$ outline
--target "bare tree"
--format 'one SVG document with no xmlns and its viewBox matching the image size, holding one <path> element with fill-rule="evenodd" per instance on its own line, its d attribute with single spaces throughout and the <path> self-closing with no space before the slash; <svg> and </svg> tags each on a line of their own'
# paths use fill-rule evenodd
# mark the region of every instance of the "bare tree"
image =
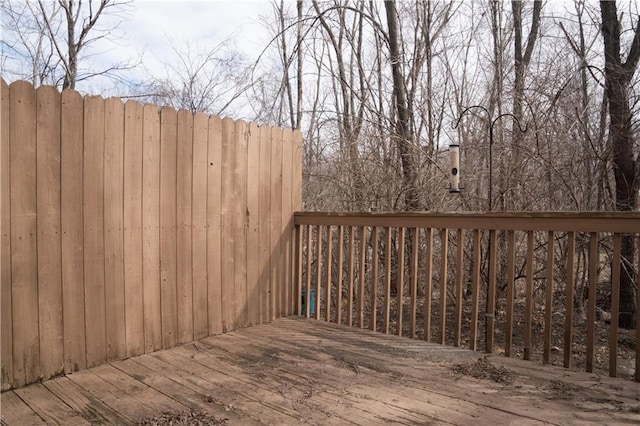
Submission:
<svg viewBox="0 0 640 426">
<path fill-rule="evenodd" d="M 636 15 L 636 26 L 633 32 L 633 38 L 624 61 L 621 43 L 622 26 L 618 16 L 616 2 L 600 1 L 604 46 L 606 85 L 606 92 L 609 102 L 609 137 L 612 149 L 616 192 L 616 211 L 635 211 L 637 206 L 637 195 L 640 179 L 640 171 L 638 155 L 634 153 L 634 136 L 632 128 L 632 115 L 629 103 L 630 85 L 640 60 L 640 17 Z M 623 257 L 620 284 L 620 308 L 619 325 L 624 328 L 634 328 L 633 320 L 636 309 L 634 301 L 634 288 L 632 268 L 625 265 L 633 265 L 635 249 L 632 235 L 626 235 L 623 239 L 622 253 Z"/>
<path fill-rule="evenodd" d="M 102 39 L 115 37 L 114 33 L 119 24 L 124 20 L 128 9 L 129 1 L 113 0 L 87 1 L 65 0 L 29 2 L 16 2 L 9 0 L 2 0 L 2 11 L 8 22 L 3 43 L 11 48 L 11 57 L 5 64 L 10 62 L 21 64 L 16 67 L 24 68 L 25 64 L 29 64 L 29 73 L 15 69 L 14 74 L 19 78 L 27 78 L 35 84 L 52 84 L 64 89 L 75 89 L 78 82 L 98 76 L 117 78 L 119 73 L 134 68 L 139 62 L 124 62 L 109 64 L 103 67 L 87 59 L 91 52 L 90 46 Z"/>
</svg>

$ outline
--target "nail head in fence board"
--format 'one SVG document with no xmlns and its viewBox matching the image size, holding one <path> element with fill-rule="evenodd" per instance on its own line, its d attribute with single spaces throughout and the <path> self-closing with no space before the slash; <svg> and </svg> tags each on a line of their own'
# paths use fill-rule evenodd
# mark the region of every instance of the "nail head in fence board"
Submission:
<svg viewBox="0 0 640 426">
<path fill-rule="evenodd" d="M 163 348 L 174 347 L 178 342 L 177 285 L 177 208 L 176 204 L 177 198 L 177 115 L 175 109 L 168 107 L 163 107 L 160 114 L 160 258 L 161 292 L 162 342 Z"/>
<path fill-rule="evenodd" d="M 177 167 L 176 172 L 177 178 L 176 189 L 177 241 L 176 259 L 177 273 L 177 307 L 178 329 L 177 339 L 179 343 L 186 343 L 194 340 L 193 271 L 192 234 L 192 198 L 193 176 L 193 113 L 182 109 L 177 115 Z"/>
<path fill-rule="evenodd" d="M 341 324 L 342 322 L 343 294 L 342 296 L 343 276 L 343 264 L 344 230 L 344 226 L 338 226 L 338 238 L 337 242 L 338 246 L 337 255 L 337 280 L 336 303 L 336 323 Z"/>
<path fill-rule="evenodd" d="M 447 274 L 448 270 L 448 228 L 443 228 L 440 233 L 441 239 L 441 265 L 439 289 L 440 310 L 439 321 L 439 333 L 438 342 L 441 344 L 445 344 L 446 334 L 446 314 L 447 292 L 447 282 L 448 278 Z"/>
<path fill-rule="evenodd" d="M 475 351 L 477 348 L 478 313 L 480 286 L 481 251 L 480 236 L 480 229 L 473 229 L 473 259 L 472 282 L 472 306 L 470 330 L 470 349 Z"/>
<path fill-rule="evenodd" d="M 370 329 L 376 332 L 377 328 L 377 298 L 378 276 L 378 265 L 379 261 L 378 256 L 378 251 L 379 231 L 378 227 L 373 227 L 372 234 L 372 244 L 373 248 L 372 257 L 372 267 L 371 290 L 371 320 Z"/>
<path fill-rule="evenodd" d="M 614 233 L 613 238 L 613 253 L 611 271 L 611 318 L 609 340 L 609 377 L 617 377 L 617 362 L 619 307 L 620 286 L 621 266 L 621 233 Z"/>
<path fill-rule="evenodd" d="M 271 140 L 272 141 L 271 158 L 271 218 L 271 267 L 272 271 L 271 276 L 271 311 L 272 319 L 279 318 L 282 314 L 280 297 L 282 285 L 282 278 L 284 273 L 281 261 L 282 246 L 281 242 L 282 230 L 281 224 L 282 220 L 282 157 L 283 151 L 282 134 L 283 130 L 279 128 L 273 128 Z M 319 315 L 318 311 L 315 315 Z"/>
<path fill-rule="evenodd" d="M 83 221 L 83 139 L 84 135 L 83 100 L 78 91 L 64 90 L 61 95 L 61 185 L 62 281 L 64 357 L 64 369 L 68 373 L 86 368 L 86 342 L 84 322 L 85 309 Z"/>
<path fill-rule="evenodd" d="M 327 226 L 327 252 L 325 265 L 326 269 L 325 273 L 326 277 L 326 314 L 325 318 L 327 322 L 331 322 L 331 300 L 332 278 L 331 276 L 333 239 L 333 231 L 331 226 Z"/>
<path fill-rule="evenodd" d="M 595 335 L 595 326 L 596 294 L 598 262 L 598 233 L 590 233 L 589 242 L 588 278 L 588 283 L 589 287 L 588 292 L 587 327 L 587 334 L 586 338 L 587 342 L 586 355 L 586 372 L 593 372 L 594 349 Z"/>
<path fill-rule="evenodd" d="M 84 232 L 85 318 L 87 353 L 87 367 L 90 368 L 105 363 L 107 354 L 106 341 L 105 271 L 104 231 L 104 101 L 101 97 L 85 97 L 84 134 L 84 195 L 83 200 Z"/>
<path fill-rule="evenodd" d="M 364 328 L 364 310 L 365 288 L 366 255 L 367 251 L 367 227 L 361 227 L 360 230 L 359 273 L 358 292 L 358 324 L 359 328 Z"/>
<path fill-rule="evenodd" d="M 405 264 L 405 248 L 406 228 L 400 226 L 399 231 L 398 251 L 397 281 L 396 295 L 397 311 L 397 327 L 396 332 L 398 336 L 402 336 L 403 330 L 403 308 L 404 286 Z"/>
<path fill-rule="evenodd" d="M 220 282 L 221 290 L 222 332 L 233 331 L 235 313 L 234 286 L 234 258 L 231 254 L 235 252 L 233 233 L 233 213 L 235 146 L 235 126 L 233 120 L 227 117 L 222 120 L 221 181 L 221 201 L 220 218 L 221 228 L 220 232 L 221 244 L 221 277 Z"/>
<path fill-rule="evenodd" d="M 348 281 L 347 320 L 347 324 L 349 327 L 353 326 L 353 301 L 354 279 L 354 236 L 355 228 L 351 226 L 349 229 L 348 258 Z"/>
<path fill-rule="evenodd" d="M 534 238 L 533 231 L 527 231 L 527 255 L 526 278 L 525 310 L 524 350 L 524 360 L 531 360 L 532 332 L 531 328 L 532 324 L 533 298 L 533 275 L 534 267 L 533 269 L 534 257 Z"/>
<path fill-rule="evenodd" d="M 160 288 L 160 125 L 158 108 L 149 104 L 143 107 L 143 192 L 142 196 L 143 230 L 143 291 L 145 352 L 149 353 L 162 348 L 161 295 Z"/>
<path fill-rule="evenodd" d="M 546 273 L 545 292 L 546 290 L 545 301 L 545 316 L 544 339 L 543 360 L 543 364 L 549 364 L 550 360 L 550 351 L 552 336 L 553 302 L 554 272 L 553 274 L 554 262 L 554 231 L 548 231 L 547 244 Z"/>
<path fill-rule="evenodd" d="M 143 110 L 142 105 L 134 101 L 127 101 L 124 107 L 124 177 L 123 185 L 124 233 L 124 266 L 125 312 L 126 356 L 131 357 L 144 353 L 143 278 L 142 258 L 143 249 L 142 208 L 143 134 Z"/>
<path fill-rule="evenodd" d="M 247 275 L 247 317 L 248 325 L 260 323 L 260 274 L 263 269 L 263 265 L 260 261 L 260 252 L 259 223 L 264 220 L 260 213 L 259 204 L 260 169 L 260 128 L 255 122 L 249 125 L 249 133 L 247 149 L 247 166 L 245 172 L 247 175 L 247 218 L 248 222 L 247 235 L 247 267 L 246 271 Z"/>
<path fill-rule="evenodd" d="M 40 346 L 40 369 L 39 376 L 46 379 L 63 371 L 63 324 L 61 270 L 61 186 L 60 164 L 61 156 L 60 122 L 61 116 L 60 93 L 52 86 L 41 86 L 36 91 L 37 113 L 36 121 L 37 157 L 36 161 L 37 213 L 37 235 L 38 249 L 37 253 L 38 271 L 38 307 Z"/>
<path fill-rule="evenodd" d="M 410 313 L 409 338 L 415 338 L 416 332 L 416 321 L 417 299 L 418 262 L 418 248 L 419 228 L 414 228 L 410 231 L 412 232 L 411 245 L 411 271 L 410 294 Z"/>
<path fill-rule="evenodd" d="M 432 299 L 432 281 L 433 259 L 433 228 L 425 228 L 425 243 L 426 247 L 425 254 L 425 288 L 424 317 L 424 322 L 423 341 L 430 342 L 431 326 L 431 317 L 432 313 L 431 309 Z"/>
<path fill-rule="evenodd" d="M 456 291 L 455 295 L 456 299 L 455 336 L 454 346 L 458 348 L 461 344 L 463 300 L 463 274 L 464 238 L 463 229 L 458 229 L 456 242 L 457 244 L 456 271 Z"/>
<path fill-rule="evenodd" d="M 107 347 L 107 361 L 124 358 L 126 354 L 125 321 L 124 257 L 124 207 L 123 203 L 124 171 L 123 159 L 124 145 L 124 106 L 119 98 L 110 98 L 105 101 L 104 194 L 105 275 L 105 304 Z"/>
<path fill-rule="evenodd" d="M 505 336 L 505 356 L 510 357 L 511 353 L 513 329 L 514 290 L 515 284 L 515 231 L 511 230 L 507 232 L 507 302 L 506 313 Z"/>
<path fill-rule="evenodd" d="M 281 312 L 284 317 L 290 315 L 290 310 L 292 295 L 292 287 L 291 274 L 292 270 L 291 257 L 293 244 L 291 239 L 293 230 L 293 220 L 292 215 L 295 210 L 292 206 L 293 174 L 292 162 L 293 158 L 293 131 L 289 128 L 283 130 L 282 135 L 282 198 L 281 221 L 281 238 L 283 242 L 281 257 L 281 261 L 283 272 L 281 279 L 282 289 L 282 303 Z"/>
<path fill-rule="evenodd" d="M 270 192 L 271 178 L 271 128 L 267 126 L 263 125 L 260 129 L 259 153 L 260 157 L 259 162 L 259 200 L 260 218 L 259 225 L 260 268 L 260 317 L 263 324 L 271 319 L 270 308 L 271 247 L 270 231 L 271 232 Z"/>
<path fill-rule="evenodd" d="M 391 254 L 392 236 L 390 227 L 385 227 L 385 276 L 384 287 L 385 291 L 384 302 L 385 303 L 383 329 L 384 333 L 389 334 L 390 314 L 390 308 L 391 298 L 390 294 L 391 284 Z"/>
<path fill-rule="evenodd" d="M 493 353 L 494 330 L 495 318 L 495 304 L 496 282 L 496 263 L 497 259 L 496 246 L 496 230 L 490 230 L 489 235 L 489 274 L 488 297 L 488 303 L 486 309 L 486 353 Z"/>
<path fill-rule="evenodd" d="M 208 180 L 207 176 L 208 164 L 208 117 L 203 113 L 196 113 L 193 118 L 193 157 L 192 206 L 192 254 L 193 270 L 192 274 L 193 296 L 193 319 L 194 339 L 199 340 L 209 335 L 208 310 L 207 240 L 208 236 L 207 217 L 207 194 Z"/>
<path fill-rule="evenodd" d="M 207 159 L 208 166 L 207 171 L 207 295 L 209 336 L 222 333 L 223 329 L 222 284 L 222 248 L 222 177 L 223 161 L 222 152 L 223 148 L 222 131 L 222 118 L 215 116 L 210 116 L 208 120 Z M 224 167 L 228 168 L 228 164 Z"/>
<path fill-rule="evenodd" d="M 9 87 L 5 81 L 0 78 L 0 142 L 1 150 L 0 157 L 1 161 L 0 168 L 0 215 L 1 219 L 0 268 L 1 273 L 0 280 L 0 295 L 1 299 L 0 306 L 0 332 L 1 340 L 0 344 L 1 354 L 1 390 L 6 390 L 10 388 L 13 382 L 13 350 L 11 272 L 11 223 L 10 216 L 11 212 L 10 199 L 10 170 L 11 166 L 10 157 L 10 110 Z"/>
<path fill-rule="evenodd" d="M 566 297 L 565 308 L 565 319 L 564 342 L 564 359 L 563 364 L 565 368 L 570 368 L 571 364 L 572 339 L 573 323 L 573 298 L 575 255 L 575 232 L 569 232 L 567 236 L 567 254 L 565 290 Z"/>
<path fill-rule="evenodd" d="M 316 241 L 316 262 L 315 285 L 315 315 L 316 319 L 320 320 L 320 304 L 321 294 L 322 254 L 322 241 L 323 227 L 320 225 L 317 226 Z M 309 294 L 309 302 L 311 302 L 311 298 Z"/>
<path fill-rule="evenodd" d="M 36 188 L 36 96 L 33 87 L 25 82 L 20 81 L 10 84 L 10 156 L 11 168 L 10 172 L 11 238 L 11 267 L 12 289 L 14 386 L 19 386 L 38 380 L 40 363 L 38 327 L 37 229 L 36 215 L 37 211 Z"/>
<path fill-rule="evenodd" d="M 247 183 L 248 127 L 244 121 L 238 120 L 235 124 L 235 135 L 234 140 L 235 150 L 233 200 L 232 210 L 234 249 L 234 268 L 233 293 L 235 307 L 233 329 L 244 327 L 247 323 L 247 313 L 246 309 L 247 299 L 247 226 L 248 222 L 247 211 Z"/>
</svg>

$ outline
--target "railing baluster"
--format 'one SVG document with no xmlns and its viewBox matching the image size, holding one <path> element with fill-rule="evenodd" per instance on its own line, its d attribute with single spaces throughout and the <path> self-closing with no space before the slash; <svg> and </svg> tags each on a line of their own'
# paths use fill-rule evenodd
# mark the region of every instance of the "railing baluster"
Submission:
<svg viewBox="0 0 640 426">
<path fill-rule="evenodd" d="M 473 259 L 472 282 L 472 308 L 470 330 L 470 349 L 475 351 L 477 343 L 478 315 L 479 293 L 480 272 L 481 264 L 481 256 L 480 233 L 480 229 L 474 229 L 473 238 Z"/>
<path fill-rule="evenodd" d="M 444 227 L 441 231 L 441 266 L 439 295 L 440 297 L 440 318 L 439 337 L 438 342 L 441 344 L 445 344 L 446 334 L 446 313 L 447 291 L 447 272 L 448 266 L 447 262 L 448 246 L 448 229 Z"/>
<path fill-rule="evenodd" d="M 416 328 L 417 293 L 418 267 L 418 244 L 419 228 L 412 228 L 412 238 L 411 269 L 410 298 L 410 313 L 409 338 L 415 338 Z"/>
<path fill-rule="evenodd" d="M 524 360 L 531 360 L 532 330 L 531 331 L 532 324 L 533 296 L 533 281 L 534 245 L 534 235 L 533 231 L 527 231 L 527 255 L 525 301 L 525 319 L 524 342 Z"/>
<path fill-rule="evenodd" d="M 327 228 L 327 243 L 326 270 L 326 321 L 331 323 L 331 301 L 332 279 L 332 250 L 333 242 L 332 238 L 333 234 L 332 227 L 330 224 Z"/>
<path fill-rule="evenodd" d="M 594 349 L 595 337 L 595 321 L 596 299 L 597 274 L 598 266 L 598 234 L 592 232 L 590 235 L 588 273 L 588 297 L 589 299 L 587 315 L 587 337 L 586 341 L 587 345 L 586 352 L 586 372 L 593 372 Z"/>
<path fill-rule="evenodd" d="M 552 320 L 553 310 L 552 306 L 553 300 L 554 278 L 554 231 L 548 231 L 547 246 L 546 273 L 546 279 L 545 288 L 546 292 L 545 305 L 545 319 L 544 338 L 543 361 L 544 364 L 550 364 L 550 352 L 552 337 Z"/>
<path fill-rule="evenodd" d="M 570 368 L 571 364 L 571 354 L 573 322 L 573 300 L 574 276 L 575 254 L 575 232 L 569 232 L 568 237 L 566 271 L 566 279 L 565 288 L 566 286 L 565 319 L 564 346 L 564 368 Z"/>
<path fill-rule="evenodd" d="M 495 314 L 496 275 L 496 264 L 497 260 L 496 249 L 496 231 L 492 228 L 489 233 L 489 279 L 486 310 L 486 353 L 493 353 Z"/>
<path fill-rule="evenodd" d="M 384 316 L 383 329 L 384 333 L 389 334 L 390 312 L 390 306 L 391 270 L 391 246 L 392 242 L 391 233 L 391 228 L 386 226 L 385 231 L 385 303 Z"/>
<path fill-rule="evenodd" d="M 378 275 L 378 246 L 379 232 L 378 227 L 373 227 L 372 234 L 372 243 L 373 247 L 372 256 L 372 263 L 371 296 L 371 322 L 370 326 L 371 330 L 376 331 L 377 327 L 377 297 Z"/>
<path fill-rule="evenodd" d="M 406 228 L 402 227 L 399 230 L 398 255 L 398 265 L 397 269 L 398 273 L 397 278 L 396 296 L 397 308 L 397 335 L 402 336 L 403 326 L 403 302 L 404 284 L 405 262 L 404 258 L 405 254 L 405 244 Z"/>
<path fill-rule="evenodd" d="M 425 256 L 425 287 L 424 291 L 425 295 L 424 308 L 424 323 L 423 340 L 430 342 L 431 318 L 432 286 L 432 268 L 433 262 L 432 258 L 433 254 L 433 228 L 427 228 L 425 234 L 425 243 L 426 247 Z"/>
<path fill-rule="evenodd" d="M 318 224 L 317 230 L 316 253 L 316 274 L 315 297 L 315 315 L 317 320 L 321 319 L 320 318 L 320 310 L 321 288 L 322 257 L 322 226 Z M 309 305 L 311 302 L 311 298 L 309 295 Z"/>
<path fill-rule="evenodd" d="M 307 256 L 306 279 L 305 306 L 305 310 L 304 314 L 306 318 L 310 318 L 310 300 L 311 278 L 312 258 L 313 252 L 312 247 L 312 242 L 313 226 L 308 224 L 307 229 Z"/>
<path fill-rule="evenodd" d="M 511 353 L 513 329 L 514 292 L 515 282 L 515 231 L 509 230 L 507 234 L 507 301 L 506 314 L 505 337 L 505 356 L 510 357 Z"/>
<path fill-rule="evenodd" d="M 360 230 L 359 274 L 358 287 L 358 324 L 359 328 L 364 328 L 364 310 L 365 288 L 365 273 L 367 245 L 367 229 L 369 228 L 363 226 Z"/>
<path fill-rule="evenodd" d="M 347 323 L 350 328 L 353 324 L 353 295 L 354 273 L 354 227 L 350 225 L 349 230 L 349 236 L 348 259 L 348 289 L 347 310 L 348 308 L 347 317 Z"/>
<path fill-rule="evenodd" d="M 338 229 L 338 238 L 337 242 L 338 246 L 337 255 L 338 259 L 337 264 L 337 281 L 336 304 L 336 322 L 341 325 L 342 321 L 342 316 L 343 298 L 342 294 L 343 274 L 343 260 L 344 230 L 344 226 L 340 225 Z"/>
<path fill-rule="evenodd" d="M 456 307 L 455 330 L 455 337 L 454 346 L 459 347 L 461 344 L 462 322 L 463 304 L 463 267 L 464 245 L 463 229 L 459 228 L 457 231 L 457 249 L 456 272 L 456 291 L 455 295 L 456 299 L 455 301 Z"/>
<path fill-rule="evenodd" d="M 297 309 L 293 312 L 297 312 L 298 315 L 302 315 L 301 297 L 302 291 L 302 269 L 303 265 L 302 261 L 303 247 L 303 236 L 305 225 L 295 225 L 296 246 L 295 255 L 296 268 L 295 272 L 296 276 L 296 293 Z"/>
<path fill-rule="evenodd" d="M 635 381 L 640 383 L 640 235 L 636 239 L 637 254 L 636 273 L 636 351 L 635 358 L 636 362 L 635 367 Z"/>
<path fill-rule="evenodd" d="M 617 358 L 618 336 L 619 306 L 620 285 L 621 265 L 621 233 L 614 233 L 613 238 L 613 251 L 611 279 L 611 316 L 609 340 L 609 377 L 617 377 Z"/>
</svg>

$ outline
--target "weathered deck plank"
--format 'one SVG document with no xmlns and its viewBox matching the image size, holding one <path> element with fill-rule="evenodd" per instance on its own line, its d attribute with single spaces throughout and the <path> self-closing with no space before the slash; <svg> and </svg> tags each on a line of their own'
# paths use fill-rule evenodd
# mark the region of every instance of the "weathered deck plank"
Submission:
<svg viewBox="0 0 640 426">
<path fill-rule="evenodd" d="M 640 422 L 640 384 L 497 356 L 486 357 L 481 353 L 312 320 L 282 319 L 268 324 L 244 329 L 166 350 L 112 363 L 1 394 L 3 425 L 39 424 L 67 424 L 71 420 L 96 424 L 134 424 L 142 419 L 156 416 L 163 412 L 201 412 L 220 420 L 222 424 L 246 425 L 265 424 L 369 425 L 374 424 L 516 424 L 520 425 L 561 424 L 636 424 Z M 480 362 L 488 368 L 498 369 L 510 380 L 503 383 L 456 373 L 451 367 L 455 365 L 473 365 Z"/>
</svg>

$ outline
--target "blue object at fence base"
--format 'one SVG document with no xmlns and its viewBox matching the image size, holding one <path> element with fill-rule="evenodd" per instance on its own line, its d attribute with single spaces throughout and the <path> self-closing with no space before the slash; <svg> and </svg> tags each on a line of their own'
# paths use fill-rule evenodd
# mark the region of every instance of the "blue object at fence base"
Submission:
<svg viewBox="0 0 640 426">
<path fill-rule="evenodd" d="M 309 306 L 309 314 L 314 316 L 315 312 L 315 289 L 311 289 L 309 293 L 310 294 L 309 301 L 310 305 Z M 306 290 L 302 290 L 301 293 L 301 315 L 304 316 L 306 315 Z"/>
</svg>

